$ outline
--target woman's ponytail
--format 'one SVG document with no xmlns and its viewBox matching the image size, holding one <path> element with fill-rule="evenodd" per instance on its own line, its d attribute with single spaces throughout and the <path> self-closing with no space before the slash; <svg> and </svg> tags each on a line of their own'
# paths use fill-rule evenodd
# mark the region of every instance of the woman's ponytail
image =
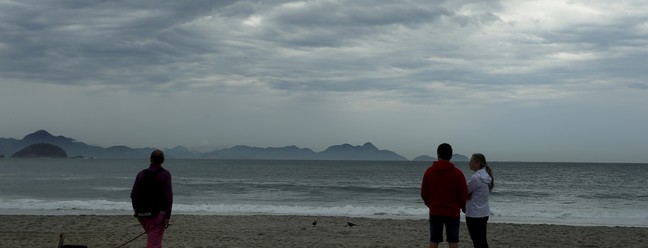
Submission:
<svg viewBox="0 0 648 248">
<path fill-rule="evenodd" d="M 487 173 L 491 177 L 491 181 L 488 185 L 488 190 L 493 191 L 493 188 L 495 188 L 495 179 L 493 176 L 493 169 L 492 171 L 489 165 L 488 167 L 488 162 L 486 162 L 486 156 L 483 155 L 485 154 L 477 153 L 473 153 L 471 161 L 472 160 L 474 160 L 480 165 L 480 169 L 485 168 Z"/>
<path fill-rule="evenodd" d="M 492 169 L 488 166 L 488 164 L 484 155 L 480 153 L 476 153 L 472 155 L 472 159 L 476 160 L 476 162 L 480 164 L 481 168 L 485 168 L 487 170 L 486 171 L 491 178 L 491 182 L 489 184 L 489 189 L 491 192 L 494 187 L 494 178 L 492 173 Z"/>
</svg>

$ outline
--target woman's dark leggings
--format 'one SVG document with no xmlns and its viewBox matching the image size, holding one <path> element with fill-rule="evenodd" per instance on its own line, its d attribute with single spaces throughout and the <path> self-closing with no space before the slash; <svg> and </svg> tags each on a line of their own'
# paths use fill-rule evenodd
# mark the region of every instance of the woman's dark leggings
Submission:
<svg viewBox="0 0 648 248">
<path fill-rule="evenodd" d="M 489 217 L 476 218 L 466 217 L 466 222 L 469 233 L 474 245 L 474 248 L 488 248 L 487 238 L 487 222 Z"/>
</svg>

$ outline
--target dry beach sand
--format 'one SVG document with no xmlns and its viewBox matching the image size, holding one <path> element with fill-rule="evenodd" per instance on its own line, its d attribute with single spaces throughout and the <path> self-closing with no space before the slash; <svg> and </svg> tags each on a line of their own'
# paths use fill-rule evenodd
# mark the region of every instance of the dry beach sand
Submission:
<svg viewBox="0 0 648 248">
<path fill-rule="evenodd" d="M 426 220 L 403 220 L 308 216 L 255 216 L 174 215 L 164 241 L 165 247 L 413 247 L 427 247 L 428 231 L 428 224 Z M 120 215 L 108 216 L 83 215 L 75 216 L 0 215 L 0 247 L 57 247 L 59 233 L 66 233 L 65 244 L 87 245 L 89 247 L 116 247 L 140 234 L 142 230 L 133 217 Z M 648 228 L 624 227 L 595 227 L 490 223 L 489 228 L 489 239 L 491 246 L 497 248 L 518 247 L 648 247 Z M 472 247 L 466 228 L 462 221 L 460 247 Z M 142 236 L 124 247 L 144 247 L 146 236 Z M 350 227 L 348 221 L 356 225 Z M 445 243 L 440 247 L 448 247 Z"/>
</svg>

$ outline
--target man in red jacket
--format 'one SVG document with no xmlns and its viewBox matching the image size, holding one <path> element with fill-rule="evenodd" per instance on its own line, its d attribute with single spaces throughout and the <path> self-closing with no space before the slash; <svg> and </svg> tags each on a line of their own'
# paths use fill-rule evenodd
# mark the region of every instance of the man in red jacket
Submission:
<svg viewBox="0 0 648 248">
<path fill-rule="evenodd" d="M 457 168 L 450 161 L 453 151 L 451 145 L 444 143 L 438 146 L 437 151 L 438 160 L 433 163 L 425 172 L 422 182 L 421 191 L 421 196 L 425 204 L 429 208 L 430 236 L 429 248 L 437 248 L 443 240 L 443 230 L 445 225 L 446 231 L 446 237 L 450 248 L 458 248 L 460 220 L 460 211 L 465 205 L 468 195 L 466 181 L 465 177 L 462 171 Z"/>
</svg>

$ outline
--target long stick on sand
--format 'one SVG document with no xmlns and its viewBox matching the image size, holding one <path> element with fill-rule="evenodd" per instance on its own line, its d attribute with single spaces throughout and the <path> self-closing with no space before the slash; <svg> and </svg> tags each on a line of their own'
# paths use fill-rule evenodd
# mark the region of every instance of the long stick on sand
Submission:
<svg viewBox="0 0 648 248">
<path fill-rule="evenodd" d="M 128 241 L 116 247 L 119 248 L 120 248 L 132 242 L 143 235 L 147 233 L 146 232 L 145 230 L 144 232 L 135 237 Z"/>
</svg>

